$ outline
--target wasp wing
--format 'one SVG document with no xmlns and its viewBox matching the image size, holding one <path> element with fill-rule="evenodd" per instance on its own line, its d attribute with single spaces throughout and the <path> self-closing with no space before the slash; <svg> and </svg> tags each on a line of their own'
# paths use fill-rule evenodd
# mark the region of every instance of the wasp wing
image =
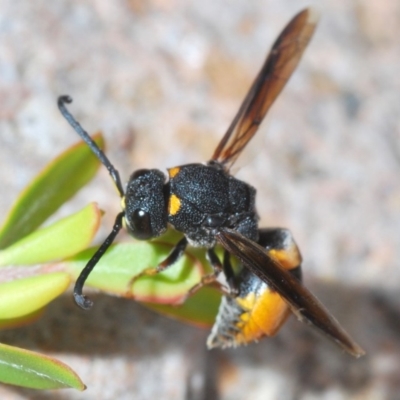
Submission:
<svg viewBox="0 0 400 400">
<path fill-rule="evenodd" d="M 217 241 L 227 250 L 238 258 L 246 268 L 277 291 L 283 297 L 299 320 L 304 320 L 313 325 L 337 343 L 349 353 L 356 357 L 363 355 L 364 351 L 344 330 L 336 320 L 325 308 L 314 295 L 289 272 L 283 268 L 274 260 L 270 257 L 262 247 L 233 230 L 225 229 L 216 234 Z"/>
<path fill-rule="evenodd" d="M 316 13 L 310 9 L 305 9 L 295 16 L 285 28 L 275 42 L 261 70 L 252 85 L 230 126 L 212 156 L 212 160 L 221 163 L 229 169 L 235 161 L 249 141 L 253 137 L 267 112 L 285 85 L 299 62 L 302 55 L 314 32 L 317 20 Z"/>
</svg>

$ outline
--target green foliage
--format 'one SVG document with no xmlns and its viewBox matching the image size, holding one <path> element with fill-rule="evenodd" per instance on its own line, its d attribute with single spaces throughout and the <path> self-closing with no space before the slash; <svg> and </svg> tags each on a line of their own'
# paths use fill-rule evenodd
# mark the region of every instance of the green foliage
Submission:
<svg viewBox="0 0 400 400">
<path fill-rule="evenodd" d="M 47 166 L 23 192 L 13 206 L 0 231 L 0 249 L 4 249 L 35 230 L 38 227 L 62 205 L 87 183 L 92 179 L 99 166 L 99 162 L 86 145 L 81 142 L 63 153 Z M 94 138 L 99 146 L 104 145 L 102 136 L 98 134 Z"/>
<path fill-rule="evenodd" d="M 45 306 L 64 292 L 90 259 L 96 249 L 88 248 L 99 227 L 102 213 L 94 203 L 88 205 L 80 211 L 43 228 L 38 229 L 40 225 L 94 176 L 100 164 L 85 143 L 79 143 L 62 154 L 43 170 L 22 193 L 15 203 L 0 231 L 0 328 L 16 327 L 31 322 L 40 316 Z M 211 326 L 217 312 L 220 293 L 212 288 L 203 288 L 184 304 L 180 304 L 190 288 L 199 282 L 207 267 L 204 256 L 198 249 L 186 252 L 176 264 L 162 273 L 151 277 L 134 278 L 146 268 L 156 266 L 165 258 L 179 238 L 177 233 L 169 232 L 158 241 L 119 243 L 112 245 L 99 262 L 87 281 L 87 285 L 112 294 L 142 301 L 147 306 L 166 315 L 200 326 Z M 58 361 L 42 355 L 0 344 L 0 382 L 32 388 L 49 389 L 69 387 L 84 390 L 84 385 L 70 368 Z M 104 142 L 101 135 L 96 135 L 96 141 L 101 148 Z"/>
<path fill-rule="evenodd" d="M 22 317 L 25 315 L 30 315 L 34 312 L 39 310 L 61 294 L 67 289 L 70 283 L 71 279 L 67 273 L 59 272 L 54 273 L 39 275 L 7 282 L 0 285 L 0 315 L 2 320 L 8 320 Z"/>
<path fill-rule="evenodd" d="M 80 390 L 84 390 L 85 386 L 78 376 L 66 365 L 52 358 L 23 349 L 0 344 L 0 380 L 4 383 L 26 387 L 37 389 L 45 389 L 74 388 Z"/>
</svg>

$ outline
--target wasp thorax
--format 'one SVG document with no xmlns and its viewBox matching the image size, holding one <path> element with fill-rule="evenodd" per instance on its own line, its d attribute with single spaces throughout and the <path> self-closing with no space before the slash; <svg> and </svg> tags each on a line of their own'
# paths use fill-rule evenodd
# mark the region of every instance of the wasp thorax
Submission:
<svg viewBox="0 0 400 400">
<path fill-rule="evenodd" d="M 166 230 L 167 224 L 167 211 L 164 190 L 165 176 L 161 171 L 153 169 L 152 170 L 142 169 L 133 173 L 128 182 L 125 195 L 125 220 L 129 233 L 136 238 L 142 240 L 146 240 L 160 235 Z"/>
</svg>

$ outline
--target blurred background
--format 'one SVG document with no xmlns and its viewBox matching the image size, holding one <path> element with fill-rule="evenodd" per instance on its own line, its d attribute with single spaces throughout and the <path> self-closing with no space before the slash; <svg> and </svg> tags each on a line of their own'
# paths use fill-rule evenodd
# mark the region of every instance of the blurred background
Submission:
<svg viewBox="0 0 400 400">
<path fill-rule="evenodd" d="M 368 353 L 356 361 L 302 323 L 292 318 L 276 337 L 236 350 L 207 352 L 205 343 L 208 332 L 159 316 L 136 303 L 100 294 L 94 297 L 96 307 L 88 314 L 74 306 L 70 295 L 53 302 L 42 319 L 29 327 L 0 332 L 0 341 L 53 355 L 72 366 L 89 388 L 85 391 L 38 392 L 5 386 L 0 387 L 1 399 L 202 399 L 399 399 L 400 385 L 400 301 L 398 294 L 400 278 L 400 3 L 391 0 L 321 1 L 316 2 L 322 19 L 300 65 L 236 168 L 238 177 L 254 185 L 258 191 L 257 204 L 262 226 L 282 226 L 291 229 L 303 253 L 305 282 Z M 293 0 L 148 0 L 87 1 L 61 0 L 56 2 L 0 0 L 0 214 L 3 218 L 19 193 L 48 162 L 78 139 L 59 113 L 55 101 L 60 94 L 70 94 L 75 100 L 69 109 L 89 132 L 103 131 L 107 142 L 107 153 L 125 181 L 136 168 L 162 168 L 208 160 L 232 119 L 273 42 L 285 24 L 301 9 L 313 3 Z M 105 170 L 100 172 L 94 181 L 57 214 L 66 215 L 95 200 L 106 212 L 97 241 L 105 238 L 119 209 L 119 199 Z"/>
</svg>

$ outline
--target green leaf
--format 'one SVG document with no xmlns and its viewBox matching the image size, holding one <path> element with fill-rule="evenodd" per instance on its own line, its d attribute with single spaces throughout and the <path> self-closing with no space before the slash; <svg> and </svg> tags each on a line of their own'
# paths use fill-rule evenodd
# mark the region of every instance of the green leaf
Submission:
<svg viewBox="0 0 400 400">
<path fill-rule="evenodd" d="M 0 344 L 0 381 L 4 383 L 25 387 L 37 389 L 47 389 L 74 388 L 83 391 L 86 387 L 75 372 L 66 365 L 55 359 L 26 350 L 13 347 L 4 344 Z"/>
<path fill-rule="evenodd" d="M 48 227 L 37 230 L 4 250 L 0 251 L 0 266 L 15 265 L 33 265 L 63 258 L 73 255 L 86 248 L 91 242 L 99 226 L 101 218 L 101 213 L 96 204 L 93 202 L 80 211 L 53 224 Z"/>
<path fill-rule="evenodd" d="M 41 309 L 46 305 L 65 291 L 69 286 L 71 279 L 68 273 L 60 272 L 46 274 L 13 281 L 0 284 L 0 315 L 2 320 L 18 318 L 25 315 L 28 316 L 34 312 Z"/>
<path fill-rule="evenodd" d="M 212 325 L 218 310 L 221 297 L 220 291 L 213 287 L 205 287 L 187 300 L 184 304 L 180 304 L 182 299 L 193 286 L 199 282 L 204 273 L 209 272 L 210 268 L 206 259 L 204 249 L 190 248 L 178 262 L 165 271 L 154 276 L 141 277 L 132 285 L 132 279 L 148 267 L 154 267 L 164 260 L 183 234 L 170 229 L 166 234 L 156 241 L 151 242 L 133 241 L 131 243 L 117 244 L 112 245 L 96 266 L 86 282 L 88 287 L 93 287 L 111 293 L 131 298 L 145 303 L 146 306 L 164 315 L 199 326 L 208 327 Z M 64 269 L 77 277 L 96 249 L 92 249 L 83 252 L 64 263 Z M 217 253 L 221 258 L 224 251 L 217 246 Z"/>
<path fill-rule="evenodd" d="M 40 225 L 94 176 L 100 163 L 85 143 L 80 142 L 63 153 L 47 166 L 27 188 L 22 193 L 12 208 L 3 226 L 0 230 L 0 249 L 4 249 L 35 230 Z M 103 148 L 103 137 L 99 134 L 94 136 L 96 143 Z"/>
<path fill-rule="evenodd" d="M 163 272 L 154 276 L 145 276 L 140 278 L 132 285 L 132 279 L 145 269 L 157 265 L 166 258 L 174 245 L 156 242 L 133 242 L 112 245 L 102 257 L 89 277 L 87 281 L 88 286 L 94 287 L 105 291 L 127 297 L 131 297 L 135 300 L 168 304 L 177 304 L 191 287 L 198 283 L 204 272 L 202 264 L 195 258 L 187 253 L 175 264 Z M 70 272 L 75 278 L 80 272 L 94 253 L 94 249 L 83 252 L 69 260 L 63 265 L 66 271 Z"/>
<path fill-rule="evenodd" d="M 214 324 L 221 299 L 221 292 L 215 288 L 209 286 L 205 286 L 192 296 L 183 304 L 178 306 L 174 306 L 161 304 L 145 303 L 146 307 L 162 314 L 179 320 L 188 323 L 198 326 L 208 328 Z"/>
<path fill-rule="evenodd" d="M 9 329 L 16 328 L 30 324 L 34 322 L 40 318 L 43 315 L 45 308 L 42 308 L 31 313 L 20 317 L 8 319 L 0 319 L 0 328 L 1 330 L 5 329 Z"/>
</svg>

